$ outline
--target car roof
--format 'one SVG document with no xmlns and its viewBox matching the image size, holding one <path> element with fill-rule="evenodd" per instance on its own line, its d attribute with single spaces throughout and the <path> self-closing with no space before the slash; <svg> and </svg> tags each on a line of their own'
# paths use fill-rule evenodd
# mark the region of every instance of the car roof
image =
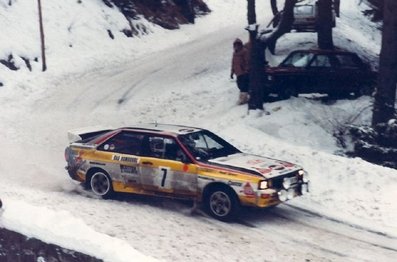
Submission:
<svg viewBox="0 0 397 262">
<path fill-rule="evenodd" d="M 166 133 L 176 135 L 186 134 L 195 132 L 203 130 L 202 128 L 193 127 L 189 126 L 179 125 L 167 124 L 150 123 L 146 124 L 140 124 L 128 127 L 123 127 L 118 129 L 124 130 L 135 131 L 141 131 L 159 133 Z"/>
<path fill-rule="evenodd" d="M 357 55 L 353 52 L 337 49 L 330 50 L 320 49 L 299 49 L 297 50 L 291 51 L 290 55 L 292 53 L 300 52 L 305 53 L 322 54 L 350 54 Z"/>
<path fill-rule="evenodd" d="M 307 5 L 315 5 L 316 1 L 317 0 L 302 0 L 302 1 L 295 3 L 297 4 L 293 7 L 297 7 Z"/>
</svg>

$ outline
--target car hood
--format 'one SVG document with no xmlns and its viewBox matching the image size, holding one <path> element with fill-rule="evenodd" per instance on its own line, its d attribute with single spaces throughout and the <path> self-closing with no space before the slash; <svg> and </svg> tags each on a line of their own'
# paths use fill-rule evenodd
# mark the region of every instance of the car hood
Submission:
<svg viewBox="0 0 397 262">
<path fill-rule="evenodd" d="M 270 178 L 289 173 L 299 170 L 301 167 L 295 164 L 283 161 L 260 156 L 250 154 L 242 153 L 237 153 L 226 157 L 222 157 L 210 160 L 208 161 L 212 164 L 225 167 L 226 168 L 233 168 L 244 169 L 261 176 L 265 178 Z"/>
</svg>

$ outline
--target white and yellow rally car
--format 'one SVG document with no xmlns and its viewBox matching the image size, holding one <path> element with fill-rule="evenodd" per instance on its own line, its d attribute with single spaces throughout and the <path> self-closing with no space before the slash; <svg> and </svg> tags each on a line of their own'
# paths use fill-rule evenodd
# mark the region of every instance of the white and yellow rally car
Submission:
<svg viewBox="0 0 397 262">
<path fill-rule="evenodd" d="M 68 172 L 72 179 L 82 182 L 97 195 L 105 198 L 116 192 L 124 192 L 129 193 L 191 199 L 203 203 L 210 215 L 221 220 L 228 220 L 236 215 L 240 206 L 266 207 L 273 206 L 308 192 L 309 188 L 308 174 L 300 166 L 287 162 L 249 154 L 243 153 L 221 138 L 205 129 L 183 126 L 156 124 L 147 124 L 138 126 L 78 133 L 69 132 L 69 137 L 72 141 L 65 151 Z"/>
</svg>

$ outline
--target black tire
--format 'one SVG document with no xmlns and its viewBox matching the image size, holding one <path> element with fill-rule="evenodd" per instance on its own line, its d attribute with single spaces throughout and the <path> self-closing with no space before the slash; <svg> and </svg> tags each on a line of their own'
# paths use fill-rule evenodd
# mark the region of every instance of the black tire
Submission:
<svg viewBox="0 0 397 262">
<path fill-rule="evenodd" d="M 103 171 L 97 171 L 91 176 L 90 181 L 90 185 L 91 189 L 94 194 L 103 198 L 106 199 L 111 197 L 114 191 L 113 190 L 112 181 L 108 174 Z"/>
<path fill-rule="evenodd" d="M 369 84 L 365 84 L 364 87 L 363 85 L 359 91 L 359 96 L 371 96 L 373 92 L 374 88 Z"/>
<path fill-rule="evenodd" d="M 236 218 L 239 208 L 239 202 L 236 195 L 233 190 L 227 187 L 218 186 L 211 189 L 208 193 L 204 203 L 206 207 L 207 212 L 213 217 L 219 220 L 224 221 L 230 221 Z"/>
<path fill-rule="evenodd" d="M 355 98 L 357 98 L 363 96 L 372 96 L 373 93 L 376 85 L 376 82 L 374 81 L 369 81 L 364 83 L 358 84 L 357 83 L 356 90 L 354 93 Z"/>
<path fill-rule="evenodd" d="M 281 92 L 280 97 L 282 99 L 288 99 L 292 97 L 292 96 L 297 97 L 298 95 L 297 90 L 293 87 L 287 87 Z"/>
</svg>

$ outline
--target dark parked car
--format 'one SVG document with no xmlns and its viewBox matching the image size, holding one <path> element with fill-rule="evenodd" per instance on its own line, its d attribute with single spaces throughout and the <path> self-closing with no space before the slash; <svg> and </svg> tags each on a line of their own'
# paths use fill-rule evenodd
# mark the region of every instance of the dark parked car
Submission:
<svg viewBox="0 0 397 262">
<path fill-rule="evenodd" d="M 303 93 L 318 93 L 327 94 L 333 97 L 345 97 L 352 96 L 357 97 L 363 95 L 370 95 L 376 82 L 377 73 L 372 71 L 369 66 L 360 59 L 357 54 L 351 52 L 336 50 L 298 50 L 292 52 L 281 62 L 279 66 L 266 68 L 267 79 L 266 83 L 267 93 L 273 93 L 277 94 L 282 98 L 288 98 Z"/>
</svg>

